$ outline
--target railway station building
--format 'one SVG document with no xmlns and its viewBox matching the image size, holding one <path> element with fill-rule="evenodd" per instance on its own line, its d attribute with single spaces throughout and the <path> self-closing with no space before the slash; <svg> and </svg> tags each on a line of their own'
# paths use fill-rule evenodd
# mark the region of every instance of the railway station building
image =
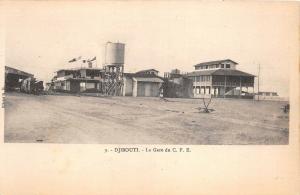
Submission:
<svg viewBox="0 0 300 195">
<path fill-rule="evenodd" d="M 235 69 L 238 63 L 229 59 L 225 59 L 227 60 L 222 60 L 205 62 L 194 65 L 195 71 L 188 73 L 187 76 L 193 80 L 193 89 L 194 97 L 198 98 L 207 97 L 220 97 L 224 98 L 228 97 L 235 98 L 240 98 L 253 99 L 254 95 L 254 80 L 255 76 L 254 75 Z"/>
</svg>

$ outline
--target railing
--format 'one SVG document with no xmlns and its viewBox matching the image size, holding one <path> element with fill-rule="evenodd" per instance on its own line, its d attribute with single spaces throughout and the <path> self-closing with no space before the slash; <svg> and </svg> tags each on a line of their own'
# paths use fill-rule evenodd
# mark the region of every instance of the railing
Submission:
<svg viewBox="0 0 300 195">
<path fill-rule="evenodd" d="M 243 87 L 253 87 L 254 85 L 254 83 L 245 83 L 241 82 L 243 83 L 237 82 L 226 82 L 226 86 L 237 87 L 239 87 L 241 83 L 242 88 Z M 225 86 L 225 82 L 213 82 L 212 85 L 217 86 Z"/>
<path fill-rule="evenodd" d="M 200 85 L 204 86 L 204 85 L 208 86 L 212 84 L 212 82 L 210 81 L 197 81 L 193 82 L 194 84 L 195 85 Z"/>
</svg>

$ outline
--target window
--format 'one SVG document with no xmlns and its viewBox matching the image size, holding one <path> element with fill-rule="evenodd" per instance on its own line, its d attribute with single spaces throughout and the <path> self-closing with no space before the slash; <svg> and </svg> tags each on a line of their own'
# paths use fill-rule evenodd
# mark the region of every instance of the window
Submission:
<svg viewBox="0 0 300 195">
<path fill-rule="evenodd" d="M 208 69 L 208 65 L 207 66 L 206 64 L 205 69 Z"/>
<path fill-rule="evenodd" d="M 85 82 L 80 82 L 80 87 L 85 87 Z"/>
<path fill-rule="evenodd" d="M 230 68 L 230 64 L 226 64 L 226 68 Z"/>
<path fill-rule="evenodd" d="M 92 89 L 96 88 L 95 83 L 86 83 L 86 88 L 88 89 Z"/>
<path fill-rule="evenodd" d="M 84 91 L 85 89 L 85 83 L 84 82 L 80 82 L 80 91 Z"/>
<path fill-rule="evenodd" d="M 224 64 L 221 64 L 221 68 L 224 68 Z"/>
<path fill-rule="evenodd" d="M 199 82 L 200 81 L 200 77 L 198 77 L 200 76 L 196 77 L 196 82 Z"/>
<path fill-rule="evenodd" d="M 217 66 L 216 64 L 216 68 L 219 68 L 220 67 L 219 63 Z"/>
</svg>

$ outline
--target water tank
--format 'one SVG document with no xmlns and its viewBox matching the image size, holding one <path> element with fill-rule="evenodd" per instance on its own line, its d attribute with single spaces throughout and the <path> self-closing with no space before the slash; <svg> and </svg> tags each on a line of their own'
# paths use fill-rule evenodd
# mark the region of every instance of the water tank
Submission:
<svg viewBox="0 0 300 195">
<path fill-rule="evenodd" d="M 107 42 L 105 47 L 105 64 L 108 65 L 123 65 L 124 63 L 125 45 L 126 44 L 121 43 L 117 43 Z"/>
</svg>

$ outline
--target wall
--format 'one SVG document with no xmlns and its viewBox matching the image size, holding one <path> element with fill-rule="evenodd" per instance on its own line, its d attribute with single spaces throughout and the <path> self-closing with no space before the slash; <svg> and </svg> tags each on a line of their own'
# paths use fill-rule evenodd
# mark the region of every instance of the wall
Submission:
<svg viewBox="0 0 300 195">
<path fill-rule="evenodd" d="M 75 81 L 71 81 L 70 84 L 70 91 L 74 93 L 76 93 L 80 91 L 80 84 L 79 83 L 81 82 Z"/>
<path fill-rule="evenodd" d="M 124 80 L 124 86 L 125 94 L 123 95 L 128 96 L 132 96 L 133 94 L 133 80 L 131 78 L 125 77 Z"/>
<path fill-rule="evenodd" d="M 146 82 L 138 82 L 137 89 L 137 96 L 144 97 L 158 97 L 160 92 L 159 87 L 160 89 L 160 83 Z"/>
<path fill-rule="evenodd" d="M 85 69 L 81 69 L 80 72 L 80 76 L 84 78 L 86 77 L 86 70 Z"/>
<path fill-rule="evenodd" d="M 260 99 L 258 100 L 262 100 L 277 101 L 289 101 L 289 98 L 287 97 L 273 96 L 269 96 L 255 95 L 254 99 L 256 100 Z"/>
<path fill-rule="evenodd" d="M 61 77 L 65 76 L 65 71 L 61 71 L 57 72 L 57 77 Z"/>
<path fill-rule="evenodd" d="M 92 89 L 96 88 L 96 87 L 95 83 L 86 83 L 86 89 Z"/>
<path fill-rule="evenodd" d="M 230 65 L 230 69 L 236 69 L 236 64 L 233 64 L 235 63 L 228 61 L 230 62 L 225 62 L 217 64 L 209 65 L 208 64 L 206 69 L 206 65 L 202 66 L 197 66 L 196 65 L 195 70 L 202 70 L 217 69 L 222 68 L 222 64 L 224 69 L 225 67 L 226 69 L 226 64 L 229 64 Z"/>
<path fill-rule="evenodd" d="M 169 80 L 167 80 L 164 84 L 164 88 L 163 86 L 164 92 L 164 97 L 184 98 L 192 98 L 193 96 L 193 82 L 191 79 L 187 78 L 179 77 L 181 78 L 176 78 Z"/>
</svg>

